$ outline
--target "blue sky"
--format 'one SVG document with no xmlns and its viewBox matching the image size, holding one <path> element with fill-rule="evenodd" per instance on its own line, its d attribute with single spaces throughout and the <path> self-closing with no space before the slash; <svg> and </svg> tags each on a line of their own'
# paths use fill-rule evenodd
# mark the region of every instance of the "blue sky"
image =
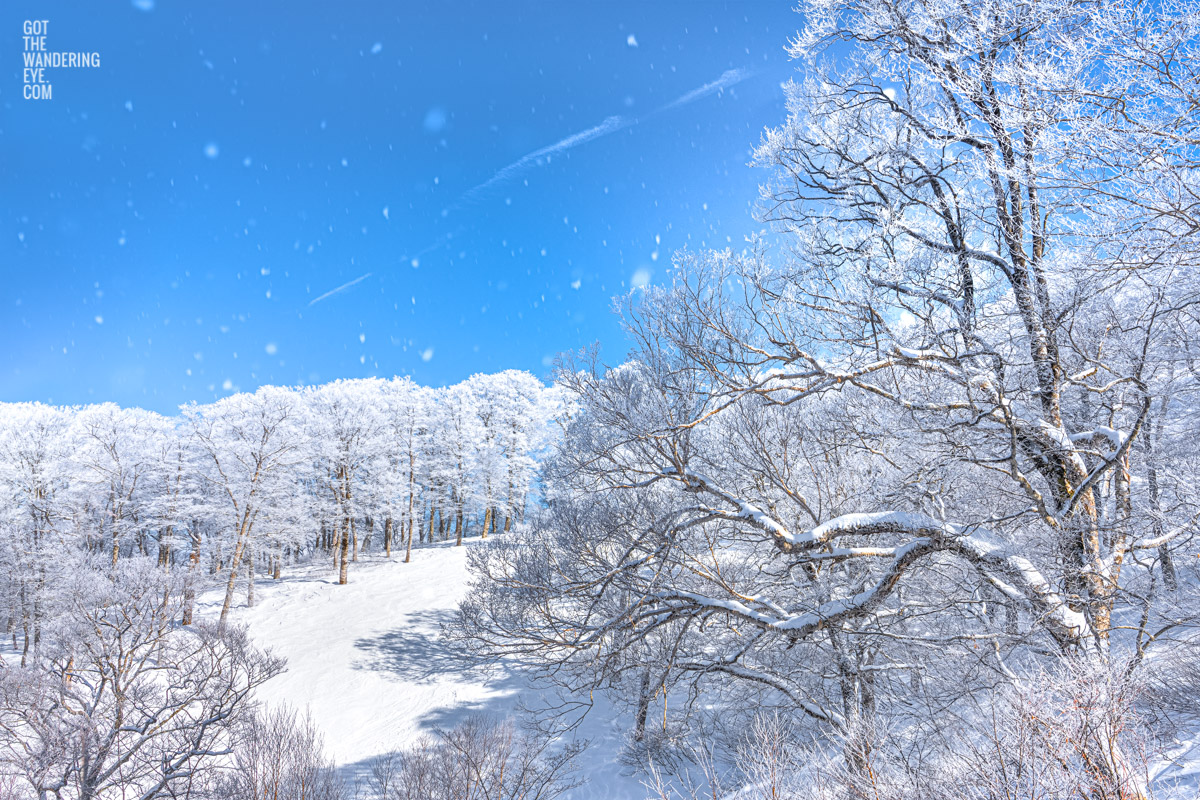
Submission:
<svg viewBox="0 0 1200 800">
<path fill-rule="evenodd" d="M 786 2 L 401 3 L 231 2 L 40 2 L 9 0 L 0 12 L 7 69 L 0 85 L 0 305 L 0 399 L 74 404 L 109 400 L 163 411 L 258 386 L 404 373 L 430 386 L 456 382 L 473 373 L 518 367 L 545 377 L 552 354 L 600 341 L 607 361 L 620 361 L 627 350 L 610 299 L 639 282 L 661 280 L 677 247 L 737 247 L 757 226 L 751 212 L 763 174 L 746 165 L 763 128 L 784 120 L 781 83 L 794 73 L 783 49 L 801 21 Z M 100 52 L 99 68 L 48 70 L 52 100 L 22 99 L 22 26 L 25 19 L 47 19 L 47 50 Z"/>
</svg>

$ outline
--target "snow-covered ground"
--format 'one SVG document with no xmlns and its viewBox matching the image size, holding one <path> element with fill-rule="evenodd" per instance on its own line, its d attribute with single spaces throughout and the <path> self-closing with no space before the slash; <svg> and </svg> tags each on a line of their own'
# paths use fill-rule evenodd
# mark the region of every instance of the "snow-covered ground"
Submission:
<svg viewBox="0 0 1200 800">
<path fill-rule="evenodd" d="M 279 581 L 260 579 L 256 584 L 256 605 L 246 608 L 244 590 L 240 590 L 232 619 L 248 626 L 255 643 L 287 658 L 288 670 L 261 688 L 259 697 L 269 704 L 284 703 L 309 711 L 325 736 L 327 749 L 349 779 L 365 781 L 374 757 L 405 746 L 436 728 L 449 728 L 476 712 L 503 718 L 515 712 L 519 696 L 529 700 L 538 696 L 521 673 L 510 669 L 480 671 L 463 662 L 442 639 L 439 626 L 451 616 L 467 585 L 466 549 L 484 544 L 472 538 L 463 548 L 447 543 L 416 549 L 410 564 L 373 558 L 351 565 L 349 585 L 338 587 L 332 565 L 322 563 L 292 571 Z M 638 777 L 617 760 L 622 730 L 629 723 L 599 704 L 578 733 L 592 742 L 580 761 L 588 783 L 567 795 L 572 800 L 642 800 L 647 794 Z M 1157 789 L 1171 797 L 1186 797 L 1189 789 L 1200 785 L 1200 739 L 1184 740 L 1154 772 Z M 216 616 L 221 598 L 215 591 L 202 598 L 202 613 Z"/>
<path fill-rule="evenodd" d="M 1182 800 L 1193 800 L 1200 797 L 1200 725 L 1194 724 L 1187 727 L 1193 732 L 1182 737 L 1177 742 L 1175 747 L 1169 748 L 1163 761 L 1153 767 L 1151 773 L 1155 791 L 1171 798 L 1178 798 Z"/>
<path fill-rule="evenodd" d="M 246 608 L 244 590 L 239 590 L 233 621 L 247 625 L 254 643 L 288 659 L 287 671 L 262 687 L 258 696 L 268 704 L 286 702 L 301 710 L 307 708 L 325 736 L 327 750 L 351 780 L 368 776 L 372 758 L 402 747 L 434 729 L 451 727 L 476 712 L 501 717 L 514 713 L 519 695 L 531 693 L 526 679 L 514 670 L 479 671 L 460 660 L 441 638 L 438 627 L 451 616 L 467 584 L 466 548 L 484 544 L 470 539 L 464 547 L 454 547 L 452 542 L 414 550 L 412 563 L 369 559 L 351 565 L 348 585 L 338 587 L 332 565 L 320 564 L 292 571 L 279 581 L 257 580 L 255 607 Z M 580 735 L 593 742 L 580 761 L 588 783 L 568 795 L 573 800 L 639 800 L 647 795 L 640 782 L 617 758 L 622 722 L 598 707 L 580 728 Z M 221 597 L 212 592 L 202 599 L 202 613 L 215 617 Z"/>
</svg>

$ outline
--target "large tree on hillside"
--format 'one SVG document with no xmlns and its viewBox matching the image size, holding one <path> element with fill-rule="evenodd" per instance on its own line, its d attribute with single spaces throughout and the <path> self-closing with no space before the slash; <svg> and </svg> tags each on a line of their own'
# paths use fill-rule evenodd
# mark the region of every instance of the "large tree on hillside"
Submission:
<svg viewBox="0 0 1200 800">
<path fill-rule="evenodd" d="M 89 521 L 89 535 L 110 541 L 111 561 L 115 565 L 123 547 L 138 546 L 139 550 L 144 549 L 146 537 L 146 522 L 144 510 L 146 491 L 145 483 L 154 460 L 154 440 L 159 428 L 157 415 L 140 409 L 123 409 L 110 402 L 80 409 L 73 417 L 72 439 L 75 443 L 73 478 L 74 501 Z"/>
<path fill-rule="evenodd" d="M 60 611 L 49 637 L 25 665 L 0 668 L 0 773 L 20 778 L 37 798 L 88 799 L 190 797 L 201 784 L 206 768 L 216 769 L 235 744 L 230 731 L 252 706 L 253 690 L 283 670 L 283 660 L 254 649 L 242 631 L 211 626 L 175 627 L 184 601 L 179 580 L 159 570 L 150 558 L 130 558 L 114 566 L 76 561 L 74 571 L 60 578 Z"/>
<path fill-rule="evenodd" d="M 524 517 L 526 497 L 536 469 L 535 455 L 542 453 L 551 440 L 552 428 L 546 422 L 554 415 L 553 400 L 541 382 L 525 371 L 509 370 L 495 374 L 474 376 L 467 382 L 475 397 L 473 402 L 484 431 L 480 452 L 480 478 L 495 516 L 491 524 L 492 529 L 501 526 L 499 511 L 503 511 L 503 530 L 507 530 Z"/>
<path fill-rule="evenodd" d="M 433 435 L 429 441 L 433 448 L 429 473 L 435 486 L 441 486 L 443 496 L 440 501 L 453 507 L 453 521 L 457 545 L 461 545 L 465 527 L 469 524 L 469 515 L 486 502 L 485 487 L 478 483 L 480 455 L 486 441 L 486 432 L 474 405 L 470 384 L 460 383 L 437 391 L 438 412 Z M 431 505 L 429 520 L 432 540 L 433 509 Z M 431 504 L 437 496 L 431 495 Z"/>
<path fill-rule="evenodd" d="M 425 462 L 429 450 L 434 411 L 432 390 L 417 385 L 407 378 L 395 378 L 387 384 L 383 391 L 384 403 L 386 449 L 389 468 L 382 470 L 383 494 L 390 499 L 385 505 L 385 548 L 388 554 L 397 533 L 394 521 L 400 520 L 399 533 L 405 544 L 405 562 L 411 561 L 413 528 L 421 523 L 415 518 L 419 511 L 418 499 L 425 481 L 428 468 Z"/>
<path fill-rule="evenodd" d="M 77 529 L 68 494 L 72 471 L 71 456 L 70 418 L 62 409 L 37 403 L 23 403 L 0 406 L 0 543 L 0 602 L 4 603 L 4 629 L 12 635 L 13 648 L 20 647 L 23 664 L 40 639 L 44 620 L 56 613 L 51 587 L 54 578 L 66 568 Z"/>
<path fill-rule="evenodd" d="M 191 405 L 184 407 L 183 414 L 193 446 L 199 451 L 204 466 L 201 472 L 209 514 L 217 520 L 221 535 L 231 539 L 232 551 L 219 623 L 224 624 L 230 610 L 241 563 L 255 533 L 260 516 L 270 514 L 274 504 L 288 501 L 286 487 L 297 478 L 290 472 L 304 462 L 305 455 L 300 425 L 302 412 L 298 395 L 290 389 L 263 387 L 252 394 L 236 394 L 204 406 Z"/>
<path fill-rule="evenodd" d="M 198 452 L 190 443 L 179 421 L 155 415 L 149 420 L 145 443 L 149 454 L 149 467 L 142 481 L 144 502 L 142 511 L 145 527 L 156 532 L 159 565 L 169 570 L 175 560 L 180 543 L 184 543 L 190 572 L 198 562 L 200 541 L 197 532 L 190 530 L 199 497 L 198 464 Z M 176 536 L 187 533 L 186 539 Z"/>
<path fill-rule="evenodd" d="M 636 345 L 633 363 L 607 373 L 596 364 L 568 364 L 561 377 L 581 407 L 549 475 L 551 509 L 528 538 L 534 552 L 499 545 L 474 555 L 480 590 L 462 610 L 467 633 L 487 652 L 518 649 L 548 657 L 569 687 L 581 688 L 635 671 L 668 692 L 673 683 L 768 686 L 812 718 L 850 735 L 849 757 L 866 764 L 862 720 L 917 714 L 914 693 L 942 710 L 1051 656 L 1136 665 L 1157 633 L 1175 630 L 1188 609 L 1163 596 L 1191 543 L 1198 508 L 1185 437 L 1195 421 L 1198 253 L 1193 213 L 1199 13 L 1189 4 L 991 0 L 971 6 L 939 0 L 815 0 L 802 5 L 806 28 L 790 45 L 805 77 L 788 86 L 789 120 L 765 136 L 756 159 L 773 170 L 762 210 L 779 235 L 734 253 L 679 254 L 670 287 L 632 296 L 624 311 Z M 1144 782 L 1120 748 L 1097 738 L 1080 744 L 1103 796 L 1141 797 Z"/>
<path fill-rule="evenodd" d="M 350 557 L 357 558 L 356 495 L 370 471 L 384 469 L 386 417 L 384 409 L 383 381 L 376 379 L 335 381 L 309 390 L 304 396 L 308 414 L 308 430 L 324 489 L 333 499 L 338 531 L 335 558 L 340 584 L 346 584 Z"/>
</svg>

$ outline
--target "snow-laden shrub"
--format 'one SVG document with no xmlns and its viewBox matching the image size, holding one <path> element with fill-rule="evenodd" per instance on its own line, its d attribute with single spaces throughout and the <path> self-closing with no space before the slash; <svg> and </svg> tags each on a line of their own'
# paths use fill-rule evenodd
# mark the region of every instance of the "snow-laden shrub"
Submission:
<svg viewBox="0 0 1200 800">
<path fill-rule="evenodd" d="M 552 800 L 580 785 L 582 781 L 574 775 L 576 758 L 584 747 L 583 743 L 572 743 L 553 750 L 550 739 L 517 731 L 511 721 L 496 721 L 483 717 L 472 717 L 454 728 L 425 737 L 406 749 L 380 757 L 372 766 L 372 783 L 380 800 Z"/>
<path fill-rule="evenodd" d="M 840 748 L 805 746 L 784 716 L 761 714 L 747 733 L 734 764 L 723 772 L 707 759 L 696 772 L 672 780 L 654 770 L 647 784 L 652 800 L 915 800 L 1128 800 L 1146 796 L 1153 750 L 1138 704 L 1143 688 L 1120 671 L 1065 664 L 997 689 L 989 704 L 956 731 L 944 728 L 940 742 L 922 741 L 919 748 L 910 747 L 914 738 L 897 731 L 886 733 L 866 727 L 836 741 Z"/>
<path fill-rule="evenodd" d="M 309 716 L 300 717 L 291 708 L 280 708 L 272 711 L 253 715 L 244 720 L 237 730 L 238 737 L 231 770 L 218 784 L 217 796 L 230 800 L 345 800 L 349 794 L 332 761 L 324 752 L 323 737 Z"/>
<path fill-rule="evenodd" d="M 184 604 L 184 581 L 165 573 L 149 558 L 133 558 L 103 565 L 86 561 L 62 577 L 53 589 L 57 615 L 42 622 L 40 637 L 19 663 L 0 666 L 0 775 L 15 776 L 15 797 L 102 800 L 130 798 L 187 797 L 230 750 L 232 729 L 249 708 L 255 688 L 282 670 L 282 660 L 254 648 L 241 629 L 200 624 L 184 628 L 176 626 Z"/>
</svg>

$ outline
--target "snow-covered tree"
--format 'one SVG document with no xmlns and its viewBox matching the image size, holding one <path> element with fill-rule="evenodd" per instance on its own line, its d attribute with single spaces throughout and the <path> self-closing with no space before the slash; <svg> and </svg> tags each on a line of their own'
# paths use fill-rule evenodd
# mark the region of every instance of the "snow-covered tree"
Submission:
<svg viewBox="0 0 1200 800">
<path fill-rule="evenodd" d="M 138 557 L 104 569 L 83 567 L 60 579 L 61 605 L 44 643 L 26 665 L 0 668 L 0 771 L 21 777 L 35 797 L 80 800 L 122 797 L 186 797 L 205 768 L 216 766 L 214 758 L 231 751 L 230 729 L 249 708 L 253 690 L 282 670 L 282 662 L 252 648 L 241 631 L 207 626 L 173 627 L 182 610 L 182 587 L 147 558 Z"/>
<path fill-rule="evenodd" d="M 23 663 L 40 640 L 43 622 L 57 613 L 51 591 L 55 578 L 69 568 L 76 543 L 73 509 L 69 499 L 71 442 L 69 415 L 61 409 L 36 403 L 24 403 L 0 406 L 0 516 L 0 594 L 7 633 L 11 633 L 14 650 L 19 645 Z"/>
<path fill-rule="evenodd" d="M 389 467 L 381 472 L 385 484 L 384 495 L 389 498 L 385 505 L 385 548 L 388 556 L 398 530 L 403 539 L 405 548 L 405 562 L 411 561 L 414 526 L 421 524 L 416 518 L 418 503 L 427 472 L 426 456 L 431 450 L 430 440 L 433 421 L 433 393 L 405 378 L 395 378 L 384 389 L 387 435 L 391 437 L 387 448 Z M 396 528 L 397 518 L 401 524 Z"/>
<path fill-rule="evenodd" d="M 529 373 L 510 370 L 494 374 L 474 376 L 467 382 L 475 396 L 474 405 L 484 431 L 480 446 L 480 480 L 483 485 L 488 509 L 497 517 L 503 514 L 503 530 L 509 531 L 513 523 L 524 517 L 526 497 L 534 477 L 536 462 L 535 457 L 544 452 L 551 439 L 552 404 L 547 400 L 545 387 Z M 494 529 L 500 525 L 499 519 L 492 519 L 489 528 Z"/>
<path fill-rule="evenodd" d="M 224 623 L 231 607 L 240 565 L 252 543 L 260 517 L 269 516 L 287 497 L 286 489 L 293 477 L 289 472 L 301 462 L 304 455 L 300 424 L 302 413 L 299 398 L 290 390 L 273 387 L 263 387 L 253 394 L 236 394 L 205 406 L 190 405 L 182 409 L 190 436 L 204 463 L 201 475 L 207 490 L 208 512 L 216 521 L 220 535 L 229 539 L 232 548 L 220 621 Z"/>
<path fill-rule="evenodd" d="M 440 501 L 443 515 L 447 504 L 452 505 L 456 545 L 461 545 L 465 526 L 469 524 L 469 514 L 485 502 L 485 492 L 476 480 L 481 446 L 484 442 L 484 429 L 474 405 L 470 387 L 464 383 L 438 390 L 436 424 L 431 442 L 435 448 L 429 473 L 433 490 L 430 500 L 429 527 L 432 538 L 434 503 Z"/>
<path fill-rule="evenodd" d="M 74 452 L 76 467 L 72 487 L 76 494 L 76 502 L 87 520 L 88 536 L 110 541 L 112 564 L 116 564 L 123 547 L 136 548 L 141 554 L 146 550 L 145 488 L 144 483 L 152 464 L 157 421 L 156 415 L 137 409 L 123 409 L 111 403 L 81 408 L 71 419 L 76 429 L 72 434 L 78 445 Z"/>
<path fill-rule="evenodd" d="M 463 611 L 464 633 L 485 652 L 531 651 L 548 659 L 554 676 L 576 691 L 649 674 L 651 691 L 680 698 L 686 717 L 695 697 L 751 686 L 846 738 L 846 758 L 865 770 L 874 720 L 940 725 L 932 707 L 966 713 L 970 699 L 1062 657 L 1093 665 L 1140 658 L 1196 613 L 1161 592 L 1189 553 L 1199 505 L 1185 452 L 1198 376 L 1179 367 L 1197 338 L 1197 228 L 1190 222 L 1196 123 L 1194 53 L 1200 17 L 1188 5 L 996 0 L 968 6 L 940 1 L 816 0 L 802 4 L 806 27 L 790 46 L 806 73 L 788 86 L 789 119 L 764 137 L 756 160 L 774 171 L 763 191 L 763 215 L 777 235 L 753 239 L 744 253 L 678 253 L 669 287 L 631 294 L 624 308 L 634 359 L 618 369 L 568 362 L 560 377 L 580 406 L 547 476 L 551 507 L 524 542 L 474 553 L 479 582 Z M 1098 791 L 1143 797 L 1145 781 L 1116 742 L 1096 738 L 1084 744 Z"/>
<path fill-rule="evenodd" d="M 146 528 L 154 531 L 158 542 L 158 564 L 169 570 L 182 549 L 186 552 L 190 570 L 199 560 L 199 538 L 190 529 L 199 499 L 200 486 L 196 476 L 199 467 L 196 450 L 192 447 L 177 420 L 155 415 L 147 420 L 145 442 L 148 452 L 148 468 L 142 479 L 143 513 Z"/>
<path fill-rule="evenodd" d="M 341 585 L 347 583 L 348 561 L 352 558 L 357 561 L 358 549 L 356 493 L 370 472 L 384 470 L 386 417 L 383 408 L 383 381 L 374 380 L 337 381 L 317 387 L 305 393 L 308 429 L 313 451 L 323 475 L 324 489 L 333 500 L 337 528 L 334 551 Z"/>
</svg>

